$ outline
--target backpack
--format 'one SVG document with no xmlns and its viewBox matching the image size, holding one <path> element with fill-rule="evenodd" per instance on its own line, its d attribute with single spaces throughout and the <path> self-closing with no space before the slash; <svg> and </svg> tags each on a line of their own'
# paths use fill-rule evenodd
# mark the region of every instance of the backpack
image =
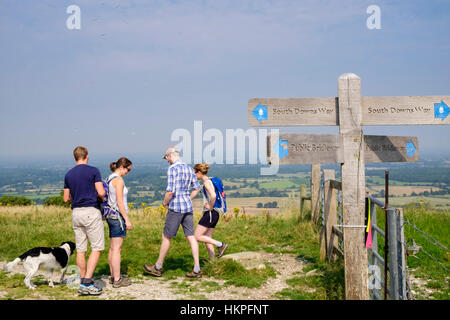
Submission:
<svg viewBox="0 0 450 320">
<path fill-rule="evenodd" d="M 217 177 L 214 177 L 210 179 L 214 186 L 215 191 L 216 195 L 216 200 L 214 205 L 214 209 L 220 214 L 224 214 L 227 210 L 226 199 L 226 195 L 224 191 L 223 183 L 221 179 Z M 205 197 L 206 197 L 206 190 L 204 186 L 203 188 L 203 192 Z"/>
<path fill-rule="evenodd" d="M 109 207 L 108 203 L 109 193 L 109 183 L 115 178 L 119 176 L 115 176 L 110 179 L 106 179 L 102 181 L 103 186 L 105 190 L 105 194 L 104 201 L 100 204 L 102 216 L 103 219 L 112 218 L 120 213 Z M 112 215 L 114 215 L 113 216 L 109 216 Z"/>
</svg>

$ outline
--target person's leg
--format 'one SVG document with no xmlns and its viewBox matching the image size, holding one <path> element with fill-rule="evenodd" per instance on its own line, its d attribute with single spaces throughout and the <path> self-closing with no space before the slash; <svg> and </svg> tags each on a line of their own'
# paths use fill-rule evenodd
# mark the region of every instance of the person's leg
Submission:
<svg viewBox="0 0 450 320">
<path fill-rule="evenodd" d="M 202 242 L 216 246 L 220 246 L 222 243 L 212 238 L 212 235 L 214 231 L 214 228 L 209 228 L 201 225 L 197 225 L 195 232 L 195 236 L 197 240 L 197 241 Z"/>
<path fill-rule="evenodd" d="M 92 279 L 94 272 L 98 263 L 100 257 L 101 251 L 95 251 L 93 249 L 89 256 L 86 267 L 86 271 L 85 276 L 84 278 L 88 279 Z"/>
<path fill-rule="evenodd" d="M 76 263 L 78 267 L 80 276 L 81 279 L 85 278 L 86 274 L 86 252 L 78 252 L 77 250 L 76 257 Z"/>
<path fill-rule="evenodd" d="M 110 242 L 109 261 L 111 272 L 111 276 L 113 277 L 114 281 L 118 281 L 120 279 L 121 273 L 120 275 L 121 254 L 121 250 L 124 239 L 123 237 L 117 237 L 113 238 L 110 238 Z"/>
<path fill-rule="evenodd" d="M 166 256 L 170 248 L 170 244 L 171 240 L 168 236 L 163 233 L 162 236 L 162 240 L 160 248 L 160 252 L 157 261 L 154 265 L 144 264 L 143 267 L 146 272 L 154 276 L 160 277 L 162 276 L 163 268 L 163 264 Z"/>
<path fill-rule="evenodd" d="M 91 280 L 98 263 L 101 253 L 104 249 L 105 245 L 104 232 L 104 226 L 101 214 L 99 210 L 95 208 L 88 208 L 86 211 L 88 215 L 86 218 L 86 232 L 91 245 L 92 250 L 89 256 L 86 267 L 86 274 L 84 278 L 88 280 Z"/>
<path fill-rule="evenodd" d="M 180 213 L 175 212 L 169 209 L 167 213 L 166 218 L 165 224 L 162 236 L 162 241 L 159 255 L 156 266 L 160 270 L 164 262 L 166 256 L 170 248 L 171 239 L 175 237 L 182 221 L 183 215 Z"/>
<path fill-rule="evenodd" d="M 143 267 L 146 272 L 154 276 L 161 277 L 163 270 L 163 264 L 166 256 L 170 248 L 171 238 L 175 237 L 177 233 L 182 217 L 182 213 L 176 213 L 169 209 L 166 216 L 166 219 L 163 233 L 162 234 L 162 240 L 159 255 L 156 263 L 153 265 L 144 264 Z"/>
<path fill-rule="evenodd" d="M 108 263 L 110 271 L 110 277 L 113 278 L 113 274 L 112 261 L 112 252 L 111 245 L 112 247 L 111 241 L 111 237 L 110 239 L 110 248 L 108 252 Z"/>
<path fill-rule="evenodd" d="M 215 240 L 211 238 L 214 230 L 213 228 L 208 228 L 199 224 L 198 224 L 195 231 L 195 237 L 198 242 L 202 242 L 205 243 L 207 249 L 211 260 L 215 259 L 214 258 L 214 246 L 217 245 L 218 247 L 218 241 Z"/>
<path fill-rule="evenodd" d="M 199 254 L 198 243 L 194 235 L 190 236 L 188 236 L 186 237 L 188 242 L 190 244 L 194 262 L 194 268 L 198 267 L 198 268 L 200 267 L 199 258 Z"/>
<path fill-rule="evenodd" d="M 210 243 L 205 243 L 205 245 L 206 247 L 211 261 L 214 260 L 215 256 L 215 250 L 214 247 L 216 246 Z M 208 228 L 208 229 L 206 232 L 205 236 L 210 238 L 217 243 L 216 244 L 217 246 L 218 241 L 213 240 L 212 237 L 214 230 L 213 228 Z"/>
<path fill-rule="evenodd" d="M 159 256 L 157 262 L 157 267 L 159 270 L 162 266 L 164 262 L 166 256 L 170 248 L 171 240 L 171 238 L 170 238 L 163 233 L 162 236 L 162 242 L 161 244 Z"/>
<path fill-rule="evenodd" d="M 194 271 L 196 272 L 200 272 L 199 254 L 198 243 L 195 236 L 193 218 L 193 214 L 194 213 L 190 212 L 184 214 L 181 222 L 185 236 L 191 247 L 194 263 Z"/>
<path fill-rule="evenodd" d="M 72 215 L 73 229 L 75 234 L 76 250 L 76 263 L 78 267 L 81 280 L 85 278 L 86 270 L 86 254 L 88 246 L 88 236 L 86 230 L 84 226 L 85 222 L 83 218 L 85 217 L 83 208 L 76 208 L 72 210 Z"/>
</svg>

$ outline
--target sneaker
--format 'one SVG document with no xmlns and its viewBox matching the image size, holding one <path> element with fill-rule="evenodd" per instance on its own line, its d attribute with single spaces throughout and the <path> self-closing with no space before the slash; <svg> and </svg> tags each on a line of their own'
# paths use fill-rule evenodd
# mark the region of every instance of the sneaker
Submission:
<svg viewBox="0 0 450 320">
<path fill-rule="evenodd" d="M 114 281 L 113 286 L 113 288 L 117 288 L 124 287 L 128 286 L 132 284 L 131 280 L 130 280 L 127 278 L 121 277 L 118 281 Z"/>
<path fill-rule="evenodd" d="M 151 265 L 145 264 L 143 265 L 144 271 L 145 271 L 150 274 L 157 277 L 161 277 L 162 276 L 163 268 L 160 269 L 156 268 L 156 265 Z"/>
<path fill-rule="evenodd" d="M 186 274 L 186 277 L 189 278 L 202 278 L 202 273 L 200 270 L 198 273 L 194 271 L 191 272 Z"/>
<path fill-rule="evenodd" d="M 222 246 L 218 248 L 218 252 L 217 256 L 218 258 L 222 257 L 224 253 L 228 247 L 228 244 L 227 244 L 223 242 Z"/>
<path fill-rule="evenodd" d="M 81 283 L 79 288 L 78 293 L 82 295 L 99 295 L 102 293 L 102 289 L 95 286 L 94 283 L 87 284 L 83 283 Z"/>
</svg>

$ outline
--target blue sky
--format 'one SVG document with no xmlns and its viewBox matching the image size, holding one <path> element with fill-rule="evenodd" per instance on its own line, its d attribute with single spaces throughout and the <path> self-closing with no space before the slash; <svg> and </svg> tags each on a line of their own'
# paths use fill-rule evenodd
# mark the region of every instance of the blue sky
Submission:
<svg viewBox="0 0 450 320">
<path fill-rule="evenodd" d="M 170 142 L 170 135 L 177 128 L 193 129 L 194 120 L 202 120 L 204 129 L 249 128 L 247 117 L 247 100 L 256 97 L 331 97 L 337 96 L 337 79 L 342 73 L 351 72 L 361 76 L 363 96 L 450 95 L 450 2 L 434 0 L 413 1 L 313 0 L 167 1 L 47 0 L 19 1 L 1 0 L 0 5 L 0 109 L 0 157 L 43 155 L 70 155 L 76 145 L 85 145 L 93 154 L 161 153 Z M 422 156 L 434 152 L 450 154 L 450 126 L 405 126 L 401 127 L 365 127 L 366 134 L 407 135 L 418 136 Z M 81 30 L 66 29 L 66 8 L 74 3 L 81 8 Z M 381 7 L 381 30 L 370 30 L 366 27 L 367 7 L 374 4 Z M 282 130 L 309 133 L 338 133 L 337 127 L 300 127 Z"/>
</svg>

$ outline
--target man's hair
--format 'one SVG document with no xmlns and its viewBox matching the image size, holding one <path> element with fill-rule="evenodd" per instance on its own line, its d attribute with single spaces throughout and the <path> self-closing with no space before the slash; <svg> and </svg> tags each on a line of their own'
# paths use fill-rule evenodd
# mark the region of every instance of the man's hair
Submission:
<svg viewBox="0 0 450 320">
<path fill-rule="evenodd" d="M 73 154 L 76 162 L 77 161 L 86 159 L 88 152 L 87 148 L 80 146 L 79 146 L 74 149 Z"/>
</svg>

